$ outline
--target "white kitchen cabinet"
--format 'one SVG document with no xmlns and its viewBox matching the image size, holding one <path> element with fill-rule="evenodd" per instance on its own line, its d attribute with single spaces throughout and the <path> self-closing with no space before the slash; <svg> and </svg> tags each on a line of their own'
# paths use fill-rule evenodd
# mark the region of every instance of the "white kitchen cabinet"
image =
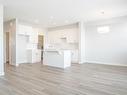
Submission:
<svg viewBox="0 0 127 95">
<path fill-rule="evenodd" d="M 48 32 L 48 37 L 47 35 L 48 41 L 48 43 L 51 44 L 55 41 L 53 41 L 54 39 L 53 40 L 54 36 L 53 38 L 53 32 Z"/>
<path fill-rule="evenodd" d="M 27 50 L 27 57 L 28 63 L 34 63 L 41 62 L 41 50 L 35 49 L 31 49 L 33 50 Z"/>
<path fill-rule="evenodd" d="M 26 32 L 23 26 L 19 25 L 18 30 L 18 34 L 21 35 L 26 35 Z"/>
<path fill-rule="evenodd" d="M 60 31 L 60 29 L 48 32 L 48 39 L 50 44 L 54 44 L 58 43 L 61 44 L 62 43 L 62 39 L 66 39 L 66 43 L 78 43 L 78 28 L 71 28 L 67 29 L 61 29 Z"/>
<path fill-rule="evenodd" d="M 21 35 L 31 35 L 33 31 L 33 28 L 31 26 L 19 25 L 18 28 L 18 34 Z"/>
<path fill-rule="evenodd" d="M 44 50 L 43 59 L 43 64 L 46 65 L 60 68 L 64 68 L 63 69 L 71 66 L 71 51 L 69 50 Z"/>
<path fill-rule="evenodd" d="M 30 36 L 31 36 L 34 31 L 32 30 L 30 31 L 26 31 L 25 35 Z"/>
<path fill-rule="evenodd" d="M 59 31 L 60 35 L 60 38 L 66 38 L 68 33 L 67 30 L 68 29 L 63 29 L 65 30 L 61 30 Z"/>
<path fill-rule="evenodd" d="M 61 42 L 60 35 L 59 31 L 55 31 L 51 32 L 48 32 L 48 42 L 51 44 L 57 44 Z"/>
<path fill-rule="evenodd" d="M 78 53 L 79 53 L 78 50 L 71 50 L 71 62 L 74 63 L 78 63 L 78 56 L 79 58 Z"/>
<path fill-rule="evenodd" d="M 31 26 L 19 25 L 18 30 L 18 34 L 20 35 L 24 35 L 29 37 L 29 43 L 33 43 L 32 44 L 38 43 L 38 31 L 34 30 Z"/>
<path fill-rule="evenodd" d="M 30 36 L 29 37 L 29 43 L 36 44 L 38 43 L 38 32 L 32 32 Z"/>
<path fill-rule="evenodd" d="M 77 29 L 68 29 L 67 38 L 67 43 L 78 43 L 78 34 Z"/>
</svg>

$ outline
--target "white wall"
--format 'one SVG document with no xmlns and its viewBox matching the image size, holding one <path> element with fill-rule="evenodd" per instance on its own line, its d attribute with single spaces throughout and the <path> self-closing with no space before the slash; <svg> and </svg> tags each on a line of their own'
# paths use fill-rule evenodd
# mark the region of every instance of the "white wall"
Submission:
<svg viewBox="0 0 127 95">
<path fill-rule="evenodd" d="M 86 32 L 86 37 L 84 42 L 85 44 L 85 58 L 86 62 L 96 63 L 109 64 L 127 65 L 127 42 L 126 44 L 127 38 L 127 17 L 119 17 L 121 18 L 116 18 L 107 20 L 92 22 L 87 23 Z M 102 26 L 104 25 L 108 25 L 110 28 L 110 32 L 105 34 L 100 34 L 97 32 L 97 28 L 98 26 Z"/>
<path fill-rule="evenodd" d="M 85 49 L 85 40 L 86 34 L 85 36 L 86 28 L 85 30 L 86 27 L 84 22 L 82 21 L 78 23 L 79 27 L 79 59 L 78 57 L 79 61 L 80 64 L 85 63 L 85 52 L 86 54 Z"/>
<path fill-rule="evenodd" d="M 3 42 L 4 38 L 3 35 L 4 37 L 3 32 L 3 6 L 0 5 L 0 75 L 4 75 L 4 64 L 3 66 L 4 62 L 4 57 L 3 50 L 4 52 L 3 47 L 4 47 L 3 44 L 4 40 Z"/>
</svg>

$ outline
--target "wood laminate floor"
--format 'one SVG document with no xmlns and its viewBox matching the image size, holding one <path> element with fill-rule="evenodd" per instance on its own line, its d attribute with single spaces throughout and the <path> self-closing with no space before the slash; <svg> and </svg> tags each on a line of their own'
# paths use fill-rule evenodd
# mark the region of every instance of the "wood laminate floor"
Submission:
<svg viewBox="0 0 127 95">
<path fill-rule="evenodd" d="M 113 66 L 102 65 L 92 64 L 83 64 L 81 65 L 77 64 L 73 64 L 72 67 L 65 69 L 66 70 L 51 67 L 45 66 L 39 63 L 35 64 L 22 64 L 18 67 L 15 67 L 7 65 L 5 68 L 5 76 L 0 77 L 0 95 L 127 95 L 127 67 Z"/>
</svg>

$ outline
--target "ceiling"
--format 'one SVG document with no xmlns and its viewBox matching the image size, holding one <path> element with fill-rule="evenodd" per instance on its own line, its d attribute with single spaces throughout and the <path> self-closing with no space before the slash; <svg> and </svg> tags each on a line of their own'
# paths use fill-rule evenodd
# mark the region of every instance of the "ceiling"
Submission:
<svg viewBox="0 0 127 95">
<path fill-rule="evenodd" d="M 81 20 L 87 21 L 91 21 L 101 19 L 111 18 L 114 17 L 127 15 L 127 0 L 0 0 L 0 3 L 3 3 L 4 7 L 4 19 L 5 21 L 13 18 L 17 18 L 21 20 L 36 24 L 40 25 L 44 27 L 48 27 L 67 24 L 74 23 Z"/>
</svg>

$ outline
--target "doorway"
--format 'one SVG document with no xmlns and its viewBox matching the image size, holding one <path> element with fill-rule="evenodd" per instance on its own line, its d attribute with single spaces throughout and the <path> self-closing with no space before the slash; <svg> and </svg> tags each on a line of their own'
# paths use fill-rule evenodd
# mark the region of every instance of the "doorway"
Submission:
<svg viewBox="0 0 127 95">
<path fill-rule="evenodd" d="M 43 60 L 43 55 L 44 43 L 44 36 L 42 35 L 38 35 L 38 49 L 42 50 L 41 51 L 41 64 Z"/>
<path fill-rule="evenodd" d="M 9 32 L 4 32 L 4 63 L 8 63 L 9 65 Z"/>
</svg>

